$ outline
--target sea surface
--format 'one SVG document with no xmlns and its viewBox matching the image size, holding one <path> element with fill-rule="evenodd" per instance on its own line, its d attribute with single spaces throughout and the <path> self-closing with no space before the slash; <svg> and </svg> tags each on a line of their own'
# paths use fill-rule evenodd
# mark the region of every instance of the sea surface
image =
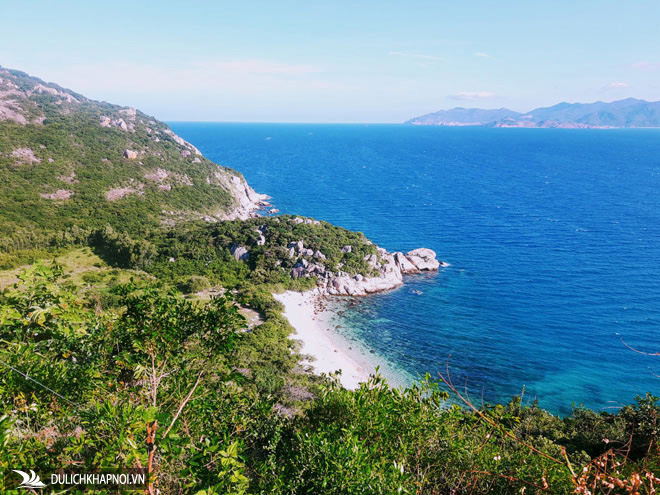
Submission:
<svg viewBox="0 0 660 495">
<path fill-rule="evenodd" d="M 574 404 L 611 411 L 647 392 L 660 393 L 660 357 L 641 354 L 628 347 L 651 353 L 660 352 L 660 130 L 588 130 L 455 128 L 385 125 L 171 123 L 172 128 L 214 161 L 241 171 L 256 190 L 270 195 L 281 212 L 309 216 L 362 232 L 389 251 L 428 247 L 452 265 L 434 274 L 408 277 L 402 289 L 366 298 L 345 313 L 341 332 L 392 365 L 404 379 L 449 369 L 455 384 L 468 388 L 473 401 L 500 402 L 524 392 L 524 402 L 536 400 L 549 411 L 566 415 Z"/>
</svg>

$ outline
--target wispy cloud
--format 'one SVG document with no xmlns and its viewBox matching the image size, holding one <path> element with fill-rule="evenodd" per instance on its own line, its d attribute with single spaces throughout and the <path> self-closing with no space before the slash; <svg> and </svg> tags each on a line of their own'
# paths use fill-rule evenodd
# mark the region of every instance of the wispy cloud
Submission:
<svg viewBox="0 0 660 495">
<path fill-rule="evenodd" d="M 604 90 L 612 90 L 629 88 L 630 86 L 631 85 L 625 82 L 612 82 L 603 87 Z"/>
<path fill-rule="evenodd" d="M 470 92 L 466 91 L 464 92 L 460 92 L 456 94 L 450 95 L 449 98 L 456 100 L 482 100 L 489 99 L 495 97 L 495 94 L 491 92 L 486 91 Z"/>
<path fill-rule="evenodd" d="M 655 70 L 660 69 L 660 62 L 653 62 L 646 60 L 642 60 L 644 61 L 639 61 L 632 64 L 633 69 L 644 70 Z"/>
<path fill-rule="evenodd" d="M 413 53 L 398 51 L 390 51 L 389 54 L 391 56 L 397 56 L 417 59 L 439 61 L 443 58 L 432 55 L 425 54 Z"/>
<path fill-rule="evenodd" d="M 473 56 L 482 58 L 486 58 L 490 59 L 494 58 L 494 57 L 484 52 L 475 52 L 474 51 Z"/>
</svg>

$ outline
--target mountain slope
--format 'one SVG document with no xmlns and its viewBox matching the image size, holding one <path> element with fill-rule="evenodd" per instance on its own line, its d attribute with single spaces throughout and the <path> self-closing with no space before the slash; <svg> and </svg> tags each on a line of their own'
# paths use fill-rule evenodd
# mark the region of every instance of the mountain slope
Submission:
<svg viewBox="0 0 660 495">
<path fill-rule="evenodd" d="M 440 111 L 416 117 L 406 122 L 407 124 L 422 125 L 442 125 L 453 126 L 476 125 L 485 125 L 492 122 L 507 118 L 514 118 L 520 116 L 520 113 L 503 108 L 499 109 L 487 110 L 472 108 L 469 109 L 458 107 L 453 109 Z"/>
<path fill-rule="evenodd" d="M 14 237 L 17 231 L 61 230 L 74 227 L 95 228 L 107 225 L 120 227 L 122 231 L 139 232 L 149 227 L 196 219 L 211 221 L 250 217 L 266 198 L 254 192 L 240 173 L 207 160 L 195 147 L 172 132 L 167 125 L 134 109 L 91 100 L 79 94 L 20 72 L 0 67 L 0 209 L 3 213 L 0 223 L 0 238 Z"/>
<path fill-rule="evenodd" d="M 531 120 L 540 126 L 549 122 L 568 123 L 573 123 L 591 127 L 660 127 L 660 102 L 647 102 L 643 100 L 629 98 L 609 103 L 599 102 L 584 104 L 578 103 L 570 104 L 565 102 L 549 107 L 536 109 L 526 114 L 531 116 Z"/>
<path fill-rule="evenodd" d="M 498 127 L 552 127 L 575 128 L 607 128 L 660 127 L 660 102 L 649 102 L 639 99 L 630 98 L 613 102 L 571 103 L 563 102 L 550 107 L 538 108 L 523 114 L 502 109 L 496 110 L 468 109 L 458 108 L 446 111 L 440 111 L 411 119 L 405 123 L 420 125 L 444 125 L 453 126 L 476 125 Z"/>
</svg>

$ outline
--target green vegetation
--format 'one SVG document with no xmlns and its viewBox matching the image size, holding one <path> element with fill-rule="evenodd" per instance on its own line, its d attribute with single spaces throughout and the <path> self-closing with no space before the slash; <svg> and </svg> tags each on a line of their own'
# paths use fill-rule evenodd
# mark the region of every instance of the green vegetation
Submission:
<svg viewBox="0 0 660 495">
<path fill-rule="evenodd" d="M 362 494 L 367 493 L 588 493 L 575 490 L 597 483 L 590 493 L 654 493 L 650 488 L 660 467 L 657 444 L 659 434 L 657 398 L 648 396 L 614 414 L 579 409 L 563 420 L 517 399 L 505 406 L 474 408 L 448 404 L 448 391 L 457 394 L 450 381 L 443 383 L 426 378 L 407 390 L 392 389 L 378 376 L 355 391 L 344 390 L 336 381 L 303 374 L 280 307 L 262 287 L 241 291 L 239 299 L 258 307 L 266 321 L 246 333 L 245 322 L 231 298 L 220 296 L 205 302 L 191 302 L 172 291 L 135 281 L 113 286 L 114 304 L 102 309 L 84 294 L 84 280 L 91 274 L 101 274 L 108 268 L 91 265 L 79 273 L 81 284 L 61 281 L 66 274 L 60 265 L 37 265 L 20 274 L 20 281 L 0 294 L 0 405 L 0 468 L 5 473 L 18 464 L 46 472 L 73 465 L 81 472 L 101 468 L 144 468 L 160 493 Z M 639 472 L 641 488 L 627 491 Z M 83 251 L 77 254 L 88 262 L 94 258 Z"/>
<path fill-rule="evenodd" d="M 350 274 L 368 274 L 372 270 L 364 257 L 377 254 L 375 246 L 360 233 L 352 232 L 325 222 L 313 223 L 296 223 L 291 215 L 272 218 L 256 218 L 243 221 L 222 222 L 214 224 L 191 224 L 185 227 L 166 231 L 161 230 L 145 238 L 156 252 L 146 270 L 163 280 L 175 280 L 181 277 L 202 274 L 215 284 L 230 288 L 236 287 L 246 280 L 258 284 L 281 284 L 288 288 L 296 288 L 296 283 L 303 285 L 298 288 L 313 287 L 308 281 L 293 281 L 290 276 L 291 268 L 297 263 L 297 257 L 290 257 L 288 245 L 302 241 L 306 249 L 322 252 L 325 259 L 308 258 L 332 271 L 342 270 Z M 231 254 L 231 246 L 244 246 L 249 252 L 248 260 L 237 262 Z M 342 248 L 348 245 L 352 246 L 351 253 L 343 253 Z M 259 236 L 263 236 L 263 244 L 258 244 Z M 117 252 L 111 246 L 107 252 Z"/>
<path fill-rule="evenodd" d="M 29 118 L 40 118 L 36 121 L 23 124 L 8 120 L 0 121 L 0 252 L 46 246 L 53 232 L 66 232 L 76 227 L 100 229 L 108 225 L 122 232 L 137 234 L 148 228 L 155 228 L 165 222 L 199 219 L 201 215 L 222 215 L 231 210 L 234 199 L 226 183 L 239 174 L 195 154 L 194 149 L 180 144 L 166 125 L 138 111 L 133 115 L 118 106 L 89 100 L 80 95 L 16 71 L 0 68 L 0 78 L 18 86 L 21 92 L 9 86 L 10 94 L 7 98 Z M 33 90 L 36 84 L 41 84 L 66 96 L 75 97 L 77 102 L 68 102 L 59 96 Z M 124 188 L 131 191 L 119 199 L 111 200 L 105 198 L 109 190 Z M 48 199 L 41 196 L 64 190 L 73 193 L 68 199 Z M 101 117 L 123 121 L 127 129 L 111 124 L 105 127 L 100 125 Z M 134 160 L 123 157 L 125 149 L 135 150 L 139 155 Z M 28 150 L 32 153 L 26 157 L 15 156 L 16 150 Z M 157 174 L 159 169 L 166 172 L 166 176 Z"/>
<path fill-rule="evenodd" d="M 429 376 L 406 390 L 393 389 L 378 375 L 355 391 L 344 390 L 335 377 L 311 375 L 301 367 L 298 346 L 273 292 L 312 289 L 325 272 L 371 275 L 381 259 L 377 249 L 364 235 L 310 219 L 287 216 L 207 223 L 200 217 L 224 218 L 235 199 L 228 184 L 240 176 L 200 157 L 164 125 L 139 112 L 97 102 L 26 75 L 0 68 L 0 83 L 20 116 L 0 122 L 0 475 L 1 488 L 16 488 L 11 468 L 33 469 L 42 475 L 59 470 L 90 472 L 102 468 L 143 470 L 151 475 L 148 493 L 209 495 L 232 494 L 328 495 L 357 494 L 652 494 L 660 484 L 660 405 L 649 395 L 611 415 L 578 408 L 562 419 L 515 398 L 508 405 L 474 407 L 447 378 L 435 381 Z M 137 156 L 122 157 L 125 149 L 135 150 Z M 108 191 L 125 190 L 109 200 Z M 301 274 L 304 263 L 315 269 Z"/>
</svg>

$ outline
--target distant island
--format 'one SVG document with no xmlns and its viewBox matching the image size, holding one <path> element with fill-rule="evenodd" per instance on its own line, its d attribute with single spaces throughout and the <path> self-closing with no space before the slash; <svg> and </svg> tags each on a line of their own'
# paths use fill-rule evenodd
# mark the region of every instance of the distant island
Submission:
<svg viewBox="0 0 660 495">
<path fill-rule="evenodd" d="M 493 109 L 463 108 L 459 107 L 448 110 L 442 110 L 413 118 L 405 122 L 406 124 L 421 125 L 454 126 L 513 127 L 532 128 L 647 128 L 660 127 L 660 101 L 654 102 L 631 98 L 611 102 L 579 103 L 569 103 L 563 102 L 550 107 L 541 107 L 526 113 L 520 113 L 505 108 Z"/>
</svg>

